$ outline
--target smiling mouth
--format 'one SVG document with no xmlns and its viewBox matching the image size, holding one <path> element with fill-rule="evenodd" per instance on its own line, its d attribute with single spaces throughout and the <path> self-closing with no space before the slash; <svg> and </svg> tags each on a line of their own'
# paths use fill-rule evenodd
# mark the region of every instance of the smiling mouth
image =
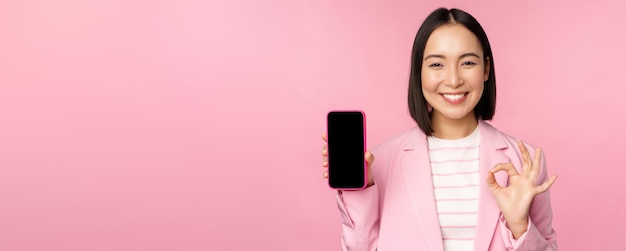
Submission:
<svg viewBox="0 0 626 251">
<path fill-rule="evenodd" d="M 459 101 L 460 101 L 465 98 L 468 93 L 469 92 L 464 92 L 466 93 L 445 93 L 441 94 L 445 99 L 452 102 Z"/>
</svg>

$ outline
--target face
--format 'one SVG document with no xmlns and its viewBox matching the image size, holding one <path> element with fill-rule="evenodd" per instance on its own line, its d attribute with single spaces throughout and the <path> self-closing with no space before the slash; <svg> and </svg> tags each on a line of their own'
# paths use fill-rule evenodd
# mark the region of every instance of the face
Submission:
<svg viewBox="0 0 626 251">
<path fill-rule="evenodd" d="M 481 45 L 478 39 L 470 30 L 459 24 L 450 24 L 441 26 L 432 32 L 426 44 L 421 72 L 423 94 L 428 103 L 433 107 L 432 116 L 433 121 L 444 119 L 456 120 L 469 119 L 475 120 L 473 110 L 483 94 L 484 82 L 488 79 L 489 64 L 485 62 Z"/>
</svg>

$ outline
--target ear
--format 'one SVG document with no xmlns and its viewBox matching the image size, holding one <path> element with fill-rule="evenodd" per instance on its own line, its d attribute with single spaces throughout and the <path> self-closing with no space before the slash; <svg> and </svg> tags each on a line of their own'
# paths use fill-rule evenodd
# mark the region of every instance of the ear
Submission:
<svg viewBox="0 0 626 251">
<path fill-rule="evenodd" d="M 484 81 L 486 81 L 488 80 L 491 66 L 491 59 L 490 57 L 486 57 L 485 60 L 485 65 L 484 70 L 485 68 L 484 77 Z"/>
</svg>

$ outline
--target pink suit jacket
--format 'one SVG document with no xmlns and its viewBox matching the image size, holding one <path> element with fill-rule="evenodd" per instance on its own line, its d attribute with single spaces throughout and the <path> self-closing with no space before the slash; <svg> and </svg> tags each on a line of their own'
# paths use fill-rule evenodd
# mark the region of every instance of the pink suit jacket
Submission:
<svg viewBox="0 0 626 251">
<path fill-rule="evenodd" d="M 342 237 L 341 241 L 343 250 L 384 251 L 419 250 L 443 251 L 444 250 L 435 202 L 426 135 L 416 127 L 411 130 L 371 150 L 375 157 L 372 169 L 375 185 L 361 191 L 340 191 L 337 196 L 338 205 L 342 218 Z M 535 197 L 530 208 L 528 230 L 516 241 L 507 227 L 501 212 L 485 182 L 489 170 L 499 163 L 512 162 L 521 174 L 522 165 L 521 156 L 516 139 L 499 131 L 485 121 L 479 121 L 480 141 L 480 175 L 478 220 L 473 250 L 557 250 L 556 234 L 552 227 L 552 215 L 549 190 Z M 543 158 L 536 184 L 542 184 L 547 178 L 545 158 Z M 503 186 L 508 183 L 508 175 L 502 171 L 495 174 L 498 183 Z M 530 154 L 534 156 L 534 147 L 526 144 Z"/>
</svg>

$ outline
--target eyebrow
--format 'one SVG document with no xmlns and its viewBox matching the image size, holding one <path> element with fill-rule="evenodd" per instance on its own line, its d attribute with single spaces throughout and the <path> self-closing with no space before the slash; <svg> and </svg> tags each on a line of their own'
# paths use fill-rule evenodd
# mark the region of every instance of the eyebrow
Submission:
<svg viewBox="0 0 626 251">
<path fill-rule="evenodd" d="M 440 58 L 445 59 L 445 56 L 438 54 L 430 54 L 424 58 L 424 61 L 430 58 Z M 467 53 L 465 53 L 460 56 L 459 58 L 462 58 L 470 56 L 478 58 L 480 58 L 480 56 L 478 54 L 471 52 Z"/>
</svg>

